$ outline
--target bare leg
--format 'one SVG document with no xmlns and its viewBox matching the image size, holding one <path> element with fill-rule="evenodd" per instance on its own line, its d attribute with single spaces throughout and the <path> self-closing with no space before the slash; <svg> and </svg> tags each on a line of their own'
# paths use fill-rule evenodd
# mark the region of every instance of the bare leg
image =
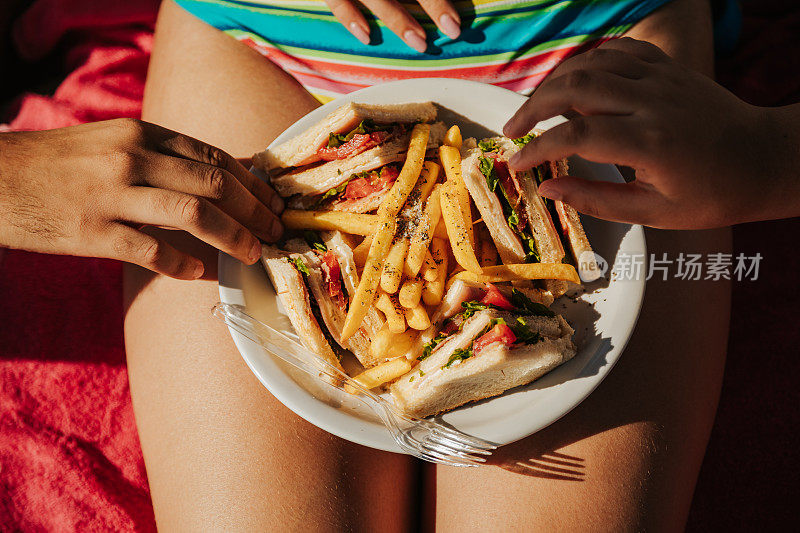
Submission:
<svg viewBox="0 0 800 533">
<path fill-rule="evenodd" d="M 603 384 L 579 407 L 552 426 L 527 439 L 501 449 L 497 456 L 498 467 L 464 470 L 439 467 L 429 469 L 431 494 L 423 501 L 436 503 L 426 514 L 443 531 L 483 531 L 489 523 L 494 531 L 544 530 L 645 531 L 682 530 L 716 410 L 725 358 L 730 306 L 730 287 L 728 282 L 649 281 L 638 326 L 623 357 Z M 710 22 L 707 2 L 681 0 L 665 7 L 630 31 L 632 37 L 648 39 L 688 65 L 710 74 L 712 66 Z M 660 257 L 665 251 L 672 260 L 680 253 L 730 252 L 730 231 L 684 232 L 647 231 L 648 250 Z"/>
<path fill-rule="evenodd" d="M 407 525 L 413 472 L 410 459 L 349 444 L 307 423 L 278 403 L 247 369 L 226 331 L 208 312 L 218 298 L 216 281 L 179 282 L 131 267 L 126 272 L 127 313 L 125 327 L 131 391 L 158 524 L 161 530 L 231 531 L 376 529 L 403 530 Z M 190 16 L 170 1 L 162 5 L 145 97 L 144 119 L 187 133 L 224 148 L 236 156 L 247 157 L 262 148 L 289 124 L 319 104 L 295 82 L 263 57 Z M 207 271 L 215 271 L 216 252 L 207 249 Z M 201 244 L 187 240 L 179 246 L 195 247 Z"/>
</svg>

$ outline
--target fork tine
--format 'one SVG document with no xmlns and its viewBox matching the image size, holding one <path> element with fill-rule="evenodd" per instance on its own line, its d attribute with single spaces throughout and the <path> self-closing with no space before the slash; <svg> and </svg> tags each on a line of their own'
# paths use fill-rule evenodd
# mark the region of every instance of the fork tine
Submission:
<svg viewBox="0 0 800 533">
<path fill-rule="evenodd" d="M 433 447 L 428 443 L 424 442 L 420 442 L 419 445 L 428 454 L 441 459 L 442 464 L 446 464 L 452 466 L 480 466 L 483 460 L 477 460 L 471 457 L 460 454 L 445 453 Z"/>
<path fill-rule="evenodd" d="M 448 434 L 440 432 L 437 430 L 433 430 L 431 434 L 439 440 L 447 443 L 451 447 L 474 454 L 491 455 L 493 451 L 476 447 L 451 438 Z"/>
<path fill-rule="evenodd" d="M 458 467 L 465 466 L 479 466 L 479 464 L 468 459 L 461 458 L 440 452 L 434 449 L 425 446 L 425 451 L 421 452 L 429 460 L 433 459 L 434 462 L 445 465 Z"/>
<path fill-rule="evenodd" d="M 428 436 L 436 436 L 437 440 L 443 440 L 447 442 L 451 448 L 464 452 L 481 454 L 482 455 L 491 455 L 492 451 L 475 446 L 468 439 L 466 443 L 464 439 L 456 439 L 454 432 L 448 431 L 446 427 L 440 425 L 429 421 L 425 421 L 421 424 L 416 425 L 425 431 L 425 436 L 414 436 L 418 441 L 423 438 L 431 438 Z M 408 433 L 414 433 L 413 430 Z"/>
<path fill-rule="evenodd" d="M 441 464 L 449 466 L 478 466 L 459 462 L 455 462 L 450 457 L 439 454 L 434 455 L 425 451 L 417 450 L 415 456 L 429 462 L 436 464 Z"/>
<path fill-rule="evenodd" d="M 483 457 L 478 457 L 471 454 L 463 448 L 461 444 L 456 442 L 442 442 L 441 439 L 432 433 L 428 433 L 422 438 L 418 437 L 412 433 L 404 433 L 403 436 L 406 444 L 411 446 L 416 449 L 425 449 L 432 453 L 436 453 L 443 457 L 448 457 L 448 464 L 467 463 L 473 466 L 478 466 L 487 460 Z M 457 461 L 456 457 L 461 459 Z"/>
<path fill-rule="evenodd" d="M 474 455 L 474 453 L 466 449 L 458 443 L 450 440 L 443 440 L 435 435 L 430 435 L 424 442 L 430 445 L 445 448 L 453 454 L 466 459 L 481 462 L 485 462 L 487 458 Z"/>
<path fill-rule="evenodd" d="M 462 443 L 468 445 L 485 450 L 493 450 L 497 448 L 497 445 L 485 440 L 464 433 L 460 431 L 435 422 L 428 421 L 430 425 L 429 428 L 434 431 L 437 431 L 448 436 L 452 439 Z"/>
</svg>

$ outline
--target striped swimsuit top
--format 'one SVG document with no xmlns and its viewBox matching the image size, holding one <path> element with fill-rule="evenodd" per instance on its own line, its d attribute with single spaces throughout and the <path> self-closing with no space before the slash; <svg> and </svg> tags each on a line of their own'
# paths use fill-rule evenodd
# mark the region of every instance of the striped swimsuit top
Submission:
<svg viewBox="0 0 800 533">
<path fill-rule="evenodd" d="M 415 52 L 375 17 L 366 13 L 371 29 L 371 45 L 365 45 L 356 40 L 333 16 L 322 0 L 269 0 L 265 1 L 207 0 L 177 0 L 178 4 L 200 19 L 260 52 L 299 81 L 311 94 L 324 103 L 340 95 L 369 86 L 402 79 L 426 77 L 458 78 L 492 84 L 528 95 L 555 66 L 569 56 L 620 35 L 669 0 L 457 0 L 453 3 L 462 18 L 462 35 L 453 41 L 440 32 L 416 3 L 403 4 L 426 30 L 428 47 L 426 53 Z"/>
</svg>

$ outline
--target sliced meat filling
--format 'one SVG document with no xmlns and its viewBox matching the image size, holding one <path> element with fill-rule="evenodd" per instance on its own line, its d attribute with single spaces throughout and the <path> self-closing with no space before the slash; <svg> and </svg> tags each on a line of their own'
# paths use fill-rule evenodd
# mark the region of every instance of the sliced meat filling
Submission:
<svg viewBox="0 0 800 533">
<path fill-rule="evenodd" d="M 521 204 L 524 200 L 520 183 L 515 172 L 508 168 L 507 160 L 502 159 L 496 152 L 485 152 L 479 159 L 479 169 L 486 179 L 489 189 L 497 195 L 500 202 L 509 227 L 513 230 L 522 243 L 526 253 L 526 262 L 541 262 L 541 256 L 535 238 L 526 229 L 528 223 L 525 210 Z"/>
<path fill-rule="evenodd" d="M 319 261 L 318 265 L 322 273 L 322 283 L 327 294 L 340 310 L 346 311 L 349 302 L 343 284 L 343 278 L 340 265 L 337 257 L 334 251 L 327 248 L 327 246 L 316 232 L 308 230 L 304 232 L 304 239 L 310 248 L 309 253 L 313 253 Z M 303 261 L 298 256 L 296 260 Z"/>
<path fill-rule="evenodd" d="M 347 159 L 385 142 L 391 138 L 403 134 L 407 129 L 404 124 L 378 124 L 371 120 L 366 119 L 355 128 L 346 134 L 330 133 L 328 143 L 317 151 L 317 156 L 324 161 L 330 161 Z"/>
<path fill-rule="evenodd" d="M 328 294 L 341 310 L 346 310 L 347 306 L 347 300 L 343 291 L 341 270 L 337 259 L 333 251 L 329 250 L 323 253 L 317 252 L 320 256 L 324 283 Z"/>
<path fill-rule="evenodd" d="M 318 150 L 317 154 L 323 161 L 331 161 L 345 159 L 349 158 L 385 142 L 391 135 L 391 133 L 383 131 L 364 134 L 355 134 L 351 139 L 336 147 L 323 147 Z"/>
<path fill-rule="evenodd" d="M 390 189 L 399 175 L 399 168 L 395 165 L 388 165 L 378 170 L 369 171 L 354 175 L 347 181 L 321 195 L 313 201 L 312 208 L 325 208 L 333 210 L 357 213 L 363 213 L 375 210 L 380 204 L 383 198 Z"/>
<path fill-rule="evenodd" d="M 549 308 L 531 300 L 521 292 L 515 289 L 511 289 L 510 297 L 491 283 L 487 283 L 486 288 L 482 295 L 474 300 L 461 302 L 461 311 L 444 321 L 440 333 L 425 345 L 421 354 L 418 359 L 423 360 L 446 344 L 453 336 L 461 331 L 465 322 L 477 312 L 487 309 L 493 309 L 510 313 L 517 317 L 512 323 L 503 319 L 493 320 L 489 327 L 474 338 L 481 341 L 476 349 L 472 346 L 461 355 L 472 356 L 488 345 L 498 341 L 503 341 L 508 345 L 518 343 L 532 344 L 539 341 L 538 335 L 530 330 L 522 316 L 544 316 L 551 317 L 556 315 Z M 499 324 L 504 327 L 496 328 Z"/>
<path fill-rule="evenodd" d="M 550 214 L 554 226 L 558 234 L 567 237 L 566 215 L 563 210 L 563 203 L 553 201 L 547 198 L 542 198 Z M 533 170 L 539 185 L 548 179 L 552 179 L 557 173 L 555 162 L 544 162 Z"/>
</svg>

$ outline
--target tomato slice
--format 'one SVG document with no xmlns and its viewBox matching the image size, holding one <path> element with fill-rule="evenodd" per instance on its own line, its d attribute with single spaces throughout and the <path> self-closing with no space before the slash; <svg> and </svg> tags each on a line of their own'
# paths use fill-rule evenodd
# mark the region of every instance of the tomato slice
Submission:
<svg viewBox="0 0 800 533">
<path fill-rule="evenodd" d="M 387 140 L 391 133 L 384 131 L 379 131 L 367 134 L 355 134 L 351 139 L 339 146 L 334 148 L 322 147 L 317 151 L 317 155 L 322 159 L 328 161 L 346 159 L 376 146 Z"/>
<path fill-rule="evenodd" d="M 347 184 L 343 197 L 347 199 L 358 199 L 366 197 L 374 191 L 374 188 L 367 178 L 361 177 L 363 178 L 358 178 L 351 181 Z"/>
<path fill-rule="evenodd" d="M 330 297 L 336 301 L 337 305 L 341 308 L 346 308 L 346 303 L 341 286 L 341 270 L 337 259 L 334 253 L 330 249 L 322 255 L 322 268 L 324 275 L 324 282 L 327 290 Z"/>
<path fill-rule="evenodd" d="M 396 180 L 400 173 L 399 169 L 395 166 L 386 166 L 381 169 L 378 183 L 376 184 L 379 188 L 379 190 L 393 184 Z"/>
<path fill-rule="evenodd" d="M 490 283 L 486 283 L 487 291 L 480 303 L 494 306 L 501 309 L 508 310 L 513 310 L 514 308 L 513 304 L 507 299 L 497 287 Z"/>
<path fill-rule="evenodd" d="M 357 199 L 364 198 L 376 192 L 379 192 L 390 186 L 395 181 L 400 172 L 394 167 L 388 166 L 381 169 L 380 173 L 376 171 L 372 173 L 367 177 L 363 177 L 355 179 L 349 182 L 342 197 L 348 199 Z"/>
<path fill-rule="evenodd" d="M 495 325 L 492 329 L 474 341 L 473 346 L 473 352 L 475 353 L 479 352 L 484 348 L 489 345 L 496 342 L 501 342 L 507 346 L 508 346 L 516 342 L 516 337 L 511 329 L 505 324 L 501 323 Z"/>
</svg>

